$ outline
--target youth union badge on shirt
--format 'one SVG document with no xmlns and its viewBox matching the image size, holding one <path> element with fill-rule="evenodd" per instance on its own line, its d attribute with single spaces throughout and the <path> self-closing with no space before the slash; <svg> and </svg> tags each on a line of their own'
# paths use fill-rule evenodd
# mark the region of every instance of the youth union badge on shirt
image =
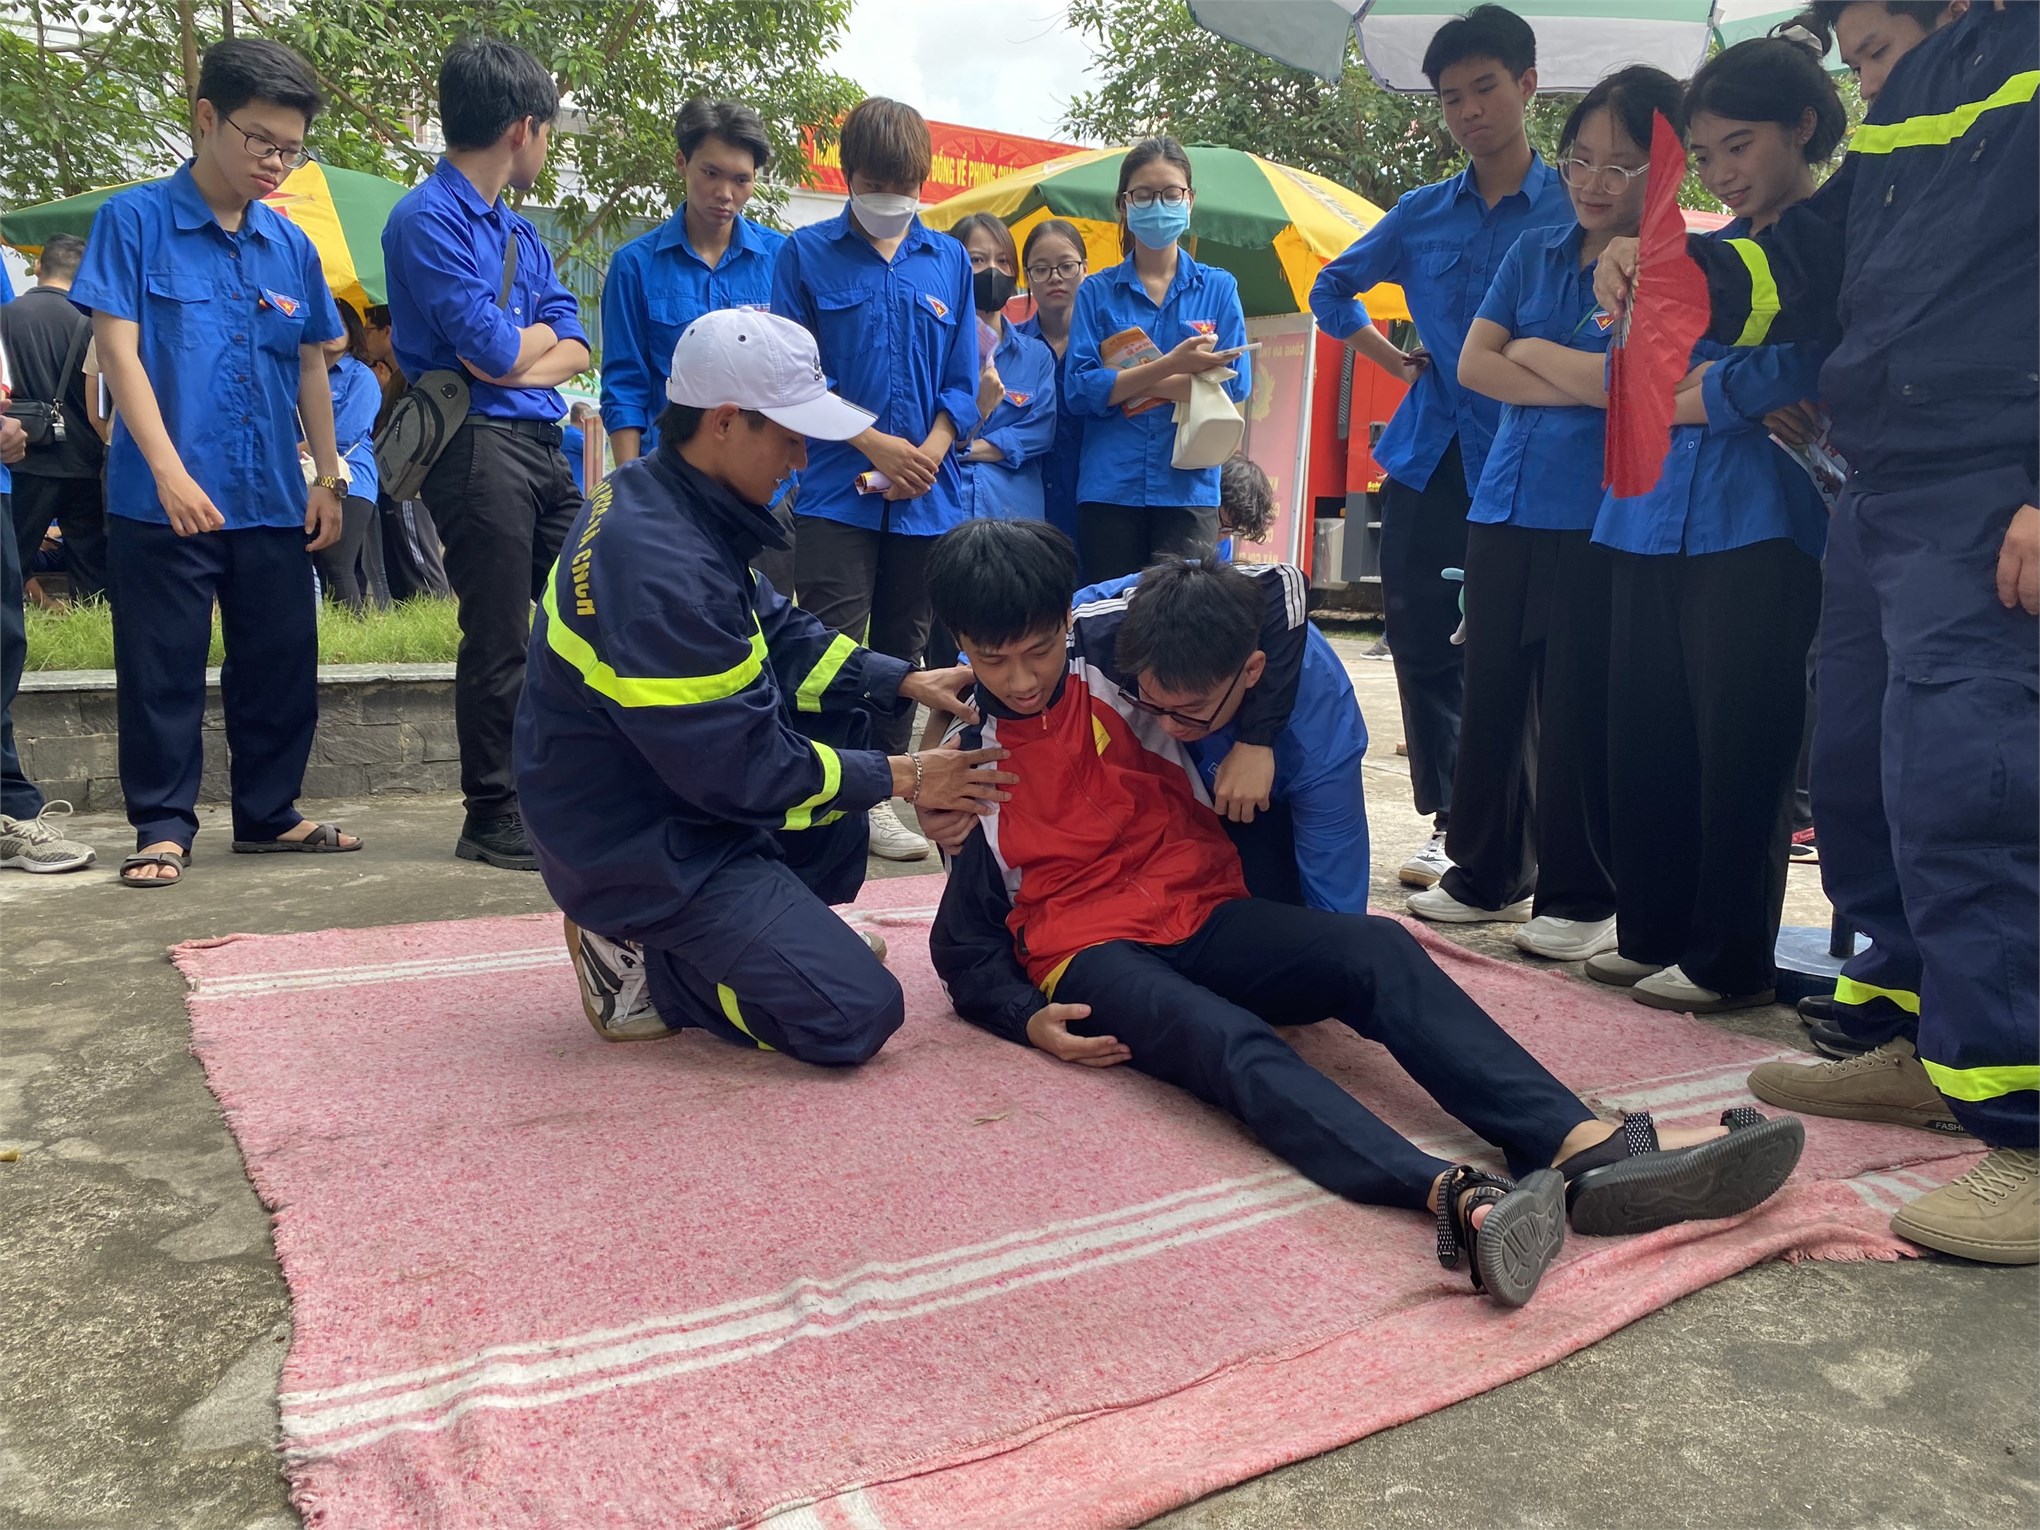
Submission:
<svg viewBox="0 0 2040 1530">
<path fill-rule="evenodd" d="M 949 312 L 947 304 L 933 294 L 923 293 L 924 300 L 938 318 L 946 319 Z"/>
<path fill-rule="evenodd" d="M 302 305 L 302 300 L 286 296 L 272 289 L 263 288 L 263 300 L 287 318 L 295 318 Z"/>
</svg>

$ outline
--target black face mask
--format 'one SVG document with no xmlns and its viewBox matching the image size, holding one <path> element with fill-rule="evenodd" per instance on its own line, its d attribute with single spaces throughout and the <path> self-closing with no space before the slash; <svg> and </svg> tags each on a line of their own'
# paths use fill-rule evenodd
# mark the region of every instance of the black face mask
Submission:
<svg viewBox="0 0 2040 1530">
<path fill-rule="evenodd" d="M 990 312 L 1001 309 L 1015 296 L 1017 285 L 1015 278 L 993 267 L 988 267 L 974 273 L 974 301 L 979 312 Z"/>
</svg>

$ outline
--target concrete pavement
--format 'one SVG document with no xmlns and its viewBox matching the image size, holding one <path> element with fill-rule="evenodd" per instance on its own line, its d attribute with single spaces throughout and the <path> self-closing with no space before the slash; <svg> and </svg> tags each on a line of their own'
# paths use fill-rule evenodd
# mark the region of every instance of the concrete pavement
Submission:
<svg viewBox="0 0 2040 1530">
<path fill-rule="evenodd" d="M 448 799 L 380 798 L 305 807 L 369 836 L 369 849 L 348 858 L 230 857 L 223 815 L 210 814 L 187 887 L 143 896 L 114 885 L 110 870 L 129 841 L 124 823 L 100 816 L 78 821 L 103 865 L 67 878 L 0 874 L 6 1002 L 0 1010 L 0 1153 L 0 1255 L 0 1530 L 287 1529 L 295 1524 L 274 1458 L 275 1386 L 290 1318 L 264 1215 L 188 1045 L 181 981 L 163 954 L 176 941 L 237 931 L 277 932 L 534 911 L 551 907 L 536 876 L 482 870 L 450 858 L 459 807 Z M 1920 1260 L 1902 1265 L 1766 1265 L 1693 1297 L 1536 1376 L 1164 1516 L 1168 1530 L 1343 1530 L 1365 1526 L 2029 1525 L 2040 1519 L 2036 1273 Z M 1390 666 L 1356 658 L 1365 643 L 1342 640 L 1373 735 L 1370 800 L 1379 904 L 1399 908 L 1392 871 L 1426 832 L 1408 806 Z M 1825 924 L 1816 873 L 1795 869 L 1788 922 Z M 1785 1042 L 1799 1033 L 1785 1010 L 1715 1022 Z M 1454 932 L 1483 951 L 1511 951 L 1488 931 Z"/>
</svg>

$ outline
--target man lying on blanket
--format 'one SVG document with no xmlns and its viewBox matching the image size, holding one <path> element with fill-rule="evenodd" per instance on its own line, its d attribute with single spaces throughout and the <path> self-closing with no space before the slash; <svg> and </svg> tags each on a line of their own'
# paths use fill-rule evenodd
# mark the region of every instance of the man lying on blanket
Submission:
<svg viewBox="0 0 2040 1530">
<path fill-rule="evenodd" d="M 1250 898 L 1234 851 L 1181 747 L 1106 677 L 1085 618 L 1073 619 L 1074 547 L 1046 522 L 976 520 L 947 532 L 931 550 L 926 573 L 936 617 L 956 634 L 976 673 L 980 722 L 964 731 L 968 746 L 1010 750 L 1011 797 L 969 837 L 952 867 L 930 941 L 935 966 L 958 1013 L 974 1024 L 1067 1061 L 1098 1068 L 1125 1062 L 1232 1113 L 1269 1147 L 1323 1187 L 1357 1201 L 1435 1212 L 1440 1261 L 1453 1268 L 1468 1250 L 1474 1284 L 1508 1306 L 1526 1302 L 1562 1244 L 1568 1215 L 1579 1233 L 1620 1234 L 1749 1211 L 1784 1184 L 1804 1143 L 1800 1121 L 1731 1110 L 1720 1127 L 1657 1135 L 1647 1116 L 1602 1122 L 1459 989 L 1398 922 Z M 1336 1018 L 1383 1047 L 1449 1113 L 1505 1152 L 1513 1179 L 1436 1158 L 1407 1141 L 1299 1057 L 1275 1028 Z"/>
</svg>

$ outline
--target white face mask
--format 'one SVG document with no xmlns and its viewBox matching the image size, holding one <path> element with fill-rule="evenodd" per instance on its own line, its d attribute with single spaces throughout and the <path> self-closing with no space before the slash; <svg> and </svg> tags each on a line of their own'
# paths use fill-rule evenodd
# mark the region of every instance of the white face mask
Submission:
<svg viewBox="0 0 2040 1530">
<path fill-rule="evenodd" d="M 850 199 L 857 221 L 866 232 L 879 239 L 892 239 L 905 233 L 918 209 L 918 199 L 907 195 L 874 193 L 855 195 Z"/>
</svg>

